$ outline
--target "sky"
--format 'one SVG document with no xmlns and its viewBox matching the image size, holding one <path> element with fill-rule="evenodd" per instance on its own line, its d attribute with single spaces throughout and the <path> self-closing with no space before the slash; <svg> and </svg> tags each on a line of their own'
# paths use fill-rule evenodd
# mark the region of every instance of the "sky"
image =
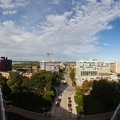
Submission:
<svg viewBox="0 0 120 120">
<path fill-rule="evenodd" d="M 44 60 L 69 61 L 76 61 L 82 59 L 89 59 L 93 58 L 102 61 L 110 61 L 108 62 L 120 61 L 120 53 L 119 55 L 120 49 L 120 0 L 0 0 L 0 56 L 4 56 L 15 61 L 39 61 Z M 50 53 L 49 58 L 47 53 Z"/>
</svg>

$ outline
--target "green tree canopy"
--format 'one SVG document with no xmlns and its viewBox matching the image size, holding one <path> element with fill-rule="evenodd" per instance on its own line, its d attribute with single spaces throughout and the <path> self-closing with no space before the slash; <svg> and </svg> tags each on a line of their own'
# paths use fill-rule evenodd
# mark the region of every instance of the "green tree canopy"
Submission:
<svg viewBox="0 0 120 120">
<path fill-rule="evenodd" d="M 109 81 L 102 79 L 103 80 L 95 81 L 94 80 L 93 86 L 93 90 L 92 88 L 91 94 L 93 97 L 94 98 L 99 101 L 101 101 L 102 104 L 109 104 L 112 100 L 112 99 L 114 92 L 114 87 Z"/>
<path fill-rule="evenodd" d="M 4 95 L 4 97 L 9 96 L 11 94 L 11 90 L 7 84 L 7 79 L 3 76 L 2 75 L 0 72 L 0 85 L 2 86 L 2 90 Z"/>
<path fill-rule="evenodd" d="M 77 96 L 76 97 L 76 104 L 80 106 L 83 106 L 83 96 L 81 95 Z"/>
<path fill-rule="evenodd" d="M 23 76 L 16 72 L 10 72 L 10 75 L 8 79 L 7 84 L 10 88 L 13 93 L 16 92 L 21 92 L 23 88 Z"/>
<path fill-rule="evenodd" d="M 54 96 L 54 92 L 52 91 L 46 91 L 43 96 L 43 100 L 44 99 L 48 101 L 52 101 L 52 97 Z"/>
<path fill-rule="evenodd" d="M 2 73 L 0 73 L 0 85 L 3 86 L 6 84 L 7 79 L 3 76 L 2 77 Z"/>
<path fill-rule="evenodd" d="M 82 95 L 83 97 L 83 92 L 81 88 L 77 87 L 76 89 L 75 87 L 75 96 L 77 96 Z"/>
<path fill-rule="evenodd" d="M 49 95 L 45 92 L 49 91 L 52 91 L 53 89 L 53 85 L 56 84 L 60 83 L 60 76 L 61 78 L 60 74 L 56 73 L 52 73 L 51 71 L 40 70 L 42 71 L 40 71 L 37 73 L 33 74 L 33 76 L 31 78 L 31 87 L 33 88 L 37 95 L 42 95 L 46 94 Z"/>
</svg>

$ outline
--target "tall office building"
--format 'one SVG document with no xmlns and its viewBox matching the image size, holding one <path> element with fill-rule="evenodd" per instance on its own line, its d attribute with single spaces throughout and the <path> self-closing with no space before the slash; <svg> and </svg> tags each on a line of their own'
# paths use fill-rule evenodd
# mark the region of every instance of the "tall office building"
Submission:
<svg viewBox="0 0 120 120">
<path fill-rule="evenodd" d="M 0 71 L 6 72 L 7 71 L 11 71 L 12 69 L 12 60 L 11 60 L 6 57 L 0 57 Z"/>
</svg>

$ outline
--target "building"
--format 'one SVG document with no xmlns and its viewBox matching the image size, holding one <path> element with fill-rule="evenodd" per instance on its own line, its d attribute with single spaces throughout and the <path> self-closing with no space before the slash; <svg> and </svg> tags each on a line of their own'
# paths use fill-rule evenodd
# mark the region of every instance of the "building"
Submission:
<svg viewBox="0 0 120 120">
<path fill-rule="evenodd" d="M 120 73 L 120 61 L 115 61 L 115 62 L 110 64 L 110 66 L 111 72 L 116 73 L 118 73 L 116 74 Z"/>
<path fill-rule="evenodd" d="M 9 72 L 0 72 L 0 74 L 3 74 L 1 75 L 8 79 L 9 77 Z"/>
<path fill-rule="evenodd" d="M 12 71 L 12 60 L 11 60 L 6 57 L 0 57 L 0 71 L 4 72 L 7 71 Z"/>
<path fill-rule="evenodd" d="M 115 71 L 113 72 L 117 73 L 120 73 L 120 61 L 116 61 L 114 64 L 115 69 L 114 67 Z"/>
<path fill-rule="evenodd" d="M 44 62 L 46 61 L 41 61 L 40 64 L 40 70 L 52 71 L 55 72 L 53 71 L 59 72 L 60 67 L 59 63 L 58 63 L 54 61 Z"/>
<path fill-rule="evenodd" d="M 104 78 L 102 77 L 107 78 L 109 76 L 110 72 L 110 64 L 107 62 L 101 62 L 96 60 L 98 59 L 91 59 L 89 60 L 80 60 L 76 62 L 76 75 L 77 83 L 81 85 L 82 84 L 84 80 L 98 80 L 102 78 L 100 77 Z"/>
<path fill-rule="evenodd" d="M 110 70 L 113 74 L 115 71 L 115 63 L 110 63 Z"/>
</svg>

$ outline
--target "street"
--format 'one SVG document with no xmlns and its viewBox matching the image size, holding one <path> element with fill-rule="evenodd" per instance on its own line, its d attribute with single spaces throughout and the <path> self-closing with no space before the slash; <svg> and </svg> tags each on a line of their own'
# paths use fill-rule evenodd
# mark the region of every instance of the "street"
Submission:
<svg viewBox="0 0 120 120">
<path fill-rule="evenodd" d="M 77 116 L 75 116 L 76 112 L 76 105 L 74 101 L 74 87 L 72 87 L 71 82 L 71 81 L 68 74 L 64 74 L 65 81 L 68 83 L 61 83 L 59 87 L 57 89 L 56 87 L 57 93 L 57 95 L 53 106 L 51 110 L 51 113 L 54 118 L 54 120 L 71 120 Z M 72 112 L 69 112 L 68 109 L 68 101 L 69 103 L 68 98 L 69 96 L 71 99 L 71 106 Z M 60 105 L 58 108 L 55 103 L 56 103 L 58 98 L 61 99 Z"/>
</svg>

